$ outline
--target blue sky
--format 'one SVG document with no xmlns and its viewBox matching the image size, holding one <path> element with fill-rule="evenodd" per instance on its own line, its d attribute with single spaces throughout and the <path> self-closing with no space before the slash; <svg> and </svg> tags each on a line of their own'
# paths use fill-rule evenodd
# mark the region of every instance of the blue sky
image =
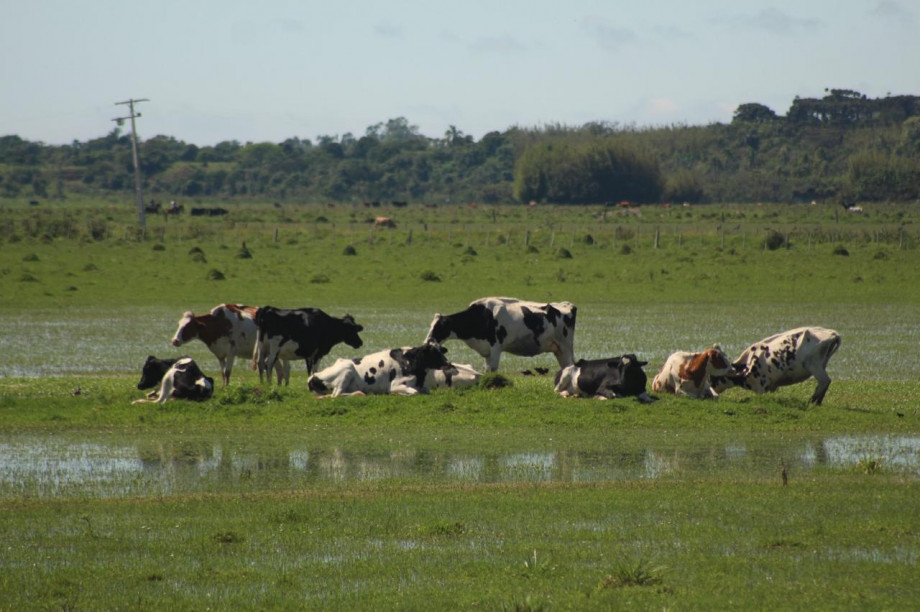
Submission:
<svg viewBox="0 0 920 612">
<path fill-rule="evenodd" d="M 795 96 L 821 97 L 825 87 L 855 89 L 872 97 L 920 92 L 920 6 L 910 0 L 693 1 L 531 0 L 444 2 L 401 0 L 397 2 L 341 1 L 162 0 L 158 2 L 43 0 L 4 0 L 0 21 L 0 132 L 55 145 L 101 137 L 115 127 L 111 120 L 125 110 L 113 104 L 132 97 L 151 99 L 139 107 L 138 132 L 143 139 L 162 134 L 202 146 L 226 140 L 280 142 L 290 137 L 315 139 L 318 135 L 362 134 L 369 125 L 404 116 L 426 136 L 441 137 L 451 124 L 477 139 L 490 131 L 557 123 L 573 125 L 599 120 L 639 126 L 728 122 L 739 103 L 759 102 L 784 115 Z"/>
</svg>

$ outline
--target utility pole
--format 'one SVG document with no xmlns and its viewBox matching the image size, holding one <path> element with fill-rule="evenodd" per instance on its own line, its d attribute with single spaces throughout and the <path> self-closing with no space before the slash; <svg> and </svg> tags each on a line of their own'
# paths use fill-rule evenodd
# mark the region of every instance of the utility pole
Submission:
<svg viewBox="0 0 920 612">
<path fill-rule="evenodd" d="M 134 106 L 137 103 L 148 101 L 148 99 L 130 99 L 126 101 L 115 103 L 117 105 L 128 105 L 130 110 L 128 117 L 121 117 L 113 119 L 120 127 L 126 118 L 131 120 L 132 138 L 132 147 L 135 181 L 136 201 L 138 210 L 139 222 L 142 232 L 145 233 L 146 229 L 145 209 L 143 200 L 139 164 L 136 131 L 135 119 L 142 116 L 140 112 L 135 113 Z"/>
</svg>

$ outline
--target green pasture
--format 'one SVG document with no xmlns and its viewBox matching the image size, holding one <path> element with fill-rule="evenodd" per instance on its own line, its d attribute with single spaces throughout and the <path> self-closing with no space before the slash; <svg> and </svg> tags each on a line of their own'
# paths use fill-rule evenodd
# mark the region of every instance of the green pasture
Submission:
<svg viewBox="0 0 920 612">
<path fill-rule="evenodd" d="M 386 207 L 213 203 L 231 211 L 224 218 L 189 218 L 150 217 L 142 235 L 131 203 L 113 200 L 0 204 L 0 534 L 0 609 L 699 609 L 908 609 L 920 605 L 916 573 L 920 551 L 920 368 L 915 357 L 920 334 L 920 255 L 914 205 L 877 205 L 858 218 L 830 205 L 641 207 L 641 214 L 600 207 Z M 319 307 L 338 317 L 349 311 L 365 328 L 363 349 L 336 348 L 327 360 L 421 341 L 435 312 L 453 312 L 486 294 L 575 302 L 579 307 L 575 355 L 589 358 L 634 351 L 648 361 L 649 379 L 671 351 L 703 348 L 717 341 L 732 356 L 762 337 L 799 325 L 820 325 L 840 330 L 844 344 L 829 366 L 832 384 L 822 407 L 808 404 L 813 380 L 761 397 L 734 388 L 713 402 L 663 397 L 655 403 L 562 399 L 552 393 L 553 358 L 505 357 L 487 386 L 415 397 L 364 397 L 318 400 L 308 393 L 303 365 L 294 365 L 290 387 L 263 386 L 244 360 L 237 360 L 230 386 L 202 404 L 130 405 L 145 356 L 192 355 L 212 377 L 218 363 L 199 341 L 176 350 L 167 344 L 183 311 L 203 312 L 222 302 Z M 482 358 L 452 341 L 449 357 L 482 368 Z M 373 228 L 377 215 L 393 216 L 397 229 Z"/>
</svg>

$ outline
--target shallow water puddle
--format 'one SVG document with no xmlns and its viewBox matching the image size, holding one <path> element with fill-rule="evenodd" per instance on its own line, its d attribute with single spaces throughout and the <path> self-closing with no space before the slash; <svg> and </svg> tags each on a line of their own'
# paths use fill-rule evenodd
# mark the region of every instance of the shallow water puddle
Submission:
<svg viewBox="0 0 920 612">
<path fill-rule="evenodd" d="M 443 449 L 400 449 L 391 451 L 368 451 L 359 446 L 310 446 L 300 439 L 272 440 L 190 438 L 166 441 L 148 436 L 97 437 L 89 439 L 56 434 L 16 434 L 0 437 L 0 498 L 112 497 L 155 496 L 189 493 L 304 489 L 316 486 L 394 480 L 410 480 L 434 483 L 599 482 L 632 479 L 660 479 L 723 473 L 755 477 L 778 475 L 782 466 L 789 468 L 794 479 L 802 472 L 821 468 L 875 470 L 920 474 L 920 436 L 837 436 L 824 439 L 781 440 L 762 437 L 742 442 L 731 440 L 698 441 L 669 440 L 644 447 L 613 442 L 607 450 L 580 450 L 572 447 L 501 453 Z"/>
</svg>

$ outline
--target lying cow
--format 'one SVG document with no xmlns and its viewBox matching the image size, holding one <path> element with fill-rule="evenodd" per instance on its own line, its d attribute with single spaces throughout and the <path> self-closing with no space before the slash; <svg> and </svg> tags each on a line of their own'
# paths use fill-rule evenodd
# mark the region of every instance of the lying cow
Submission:
<svg viewBox="0 0 920 612">
<path fill-rule="evenodd" d="M 426 382 L 432 371 L 437 371 L 450 365 L 445 356 L 446 349 L 430 342 L 414 348 L 406 347 L 380 351 L 354 360 L 339 359 L 331 366 L 311 376 L 308 381 L 308 388 L 319 396 L 329 396 L 380 394 L 414 395 L 427 392 Z"/>
<path fill-rule="evenodd" d="M 259 309 L 255 319 L 258 329 L 258 333 L 253 354 L 253 369 L 259 368 L 260 376 L 263 370 L 270 372 L 276 365 L 279 360 L 290 360 L 301 359 L 305 361 L 308 374 L 313 374 L 316 366 L 330 351 L 335 345 L 343 342 L 354 348 L 360 348 L 363 342 L 358 335 L 364 328 L 355 322 L 354 318 L 347 314 L 342 318 L 333 317 L 316 308 L 288 309 L 280 309 L 268 306 Z"/>
<path fill-rule="evenodd" d="M 713 346 L 701 352 L 694 352 L 679 351 L 671 354 L 653 380 L 652 385 L 652 391 L 669 393 L 702 399 L 716 397 L 710 385 L 712 377 L 728 374 L 733 371 L 731 362 L 718 345 Z"/>
<path fill-rule="evenodd" d="M 197 316 L 192 312 L 185 312 L 171 341 L 173 346 L 178 347 L 196 338 L 202 341 L 218 359 L 223 383 L 225 387 L 229 382 L 235 357 L 239 355 L 246 355 L 247 359 L 252 355 L 258 332 L 255 318 L 258 311 L 257 307 L 225 303 L 214 307 L 209 313 Z M 282 377 L 289 378 L 290 364 L 283 361 L 276 366 L 279 385 Z"/>
<path fill-rule="evenodd" d="M 810 402 L 820 406 L 831 382 L 826 370 L 829 361 L 841 344 L 841 337 L 836 331 L 818 327 L 803 327 L 784 332 L 762 340 L 750 346 L 733 363 L 733 372 L 724 376 L 712 377 L 712 387 L 716 394 L 734 386 L 739 386 L 758 393 L 771 392 L 780 387 L 803 382 L 813 376 L 818 382 Z"/>
<path fill-rule="evenodd" d="M 556 374 L 554 391 L 564 397 L 594 397 L 600 399 L 610 399 L 634 396 L 642 403 L 650 403 L 656 400 L 646 393 L 647 376 L 642 368 L 648 363 L 639 360 L 634 353 L 605 359 L 580 360 L 575 364 L 563 368 Z"/>
<path fill-rule="evenodd" d="M 548 303 L 527 302 L 511 298 L 489 297 L 472 302 L 466 310 L 450 315 L 436 314 L 425 342 L 442 342 L 452 339 L 459 339 L 485 358 L 487 371 L 497 371 L 502 351 L 516 355 L 531 356 L 549 352 L 554 353 L 561 369 L 574 363 L 574 338 L 577 307 L 568 302 Z"/>
<path fill-rule="evenodd" d="M 142 368 L 141 378 L 136 387 L 140 390 L 152 388 L 160 384 L 165 374 L 178 360 L 178 358 L 168 359 L 159 359 L 152 355 L 148 356 Z"/>
<path fill-rule="evenodd" d="M 148 394 L 147 398 L 135 400 L 134 405 L 147 402 L 164 403 L 170 399 L 186 399 L 196 401 L 202 401 L 210 398 L 213 394 L 213 379 L 203 373 L 193 359 L 186 356 L 175 361 L 165 373 L 159 383 L 159 389 Z"/>
<path fill-rule="evenodd" d="M 449 363 L 448 365 L 437 369 L 432 369 L 427 371 L 424 383 L 424 387 L 430 390 L 438 388 L 450 388 L 461 389 L 473 386 L 481 379 L 482 374 L 473 369 L 471 365 L 467 364 L 459 364 Z"/>
</svg>

